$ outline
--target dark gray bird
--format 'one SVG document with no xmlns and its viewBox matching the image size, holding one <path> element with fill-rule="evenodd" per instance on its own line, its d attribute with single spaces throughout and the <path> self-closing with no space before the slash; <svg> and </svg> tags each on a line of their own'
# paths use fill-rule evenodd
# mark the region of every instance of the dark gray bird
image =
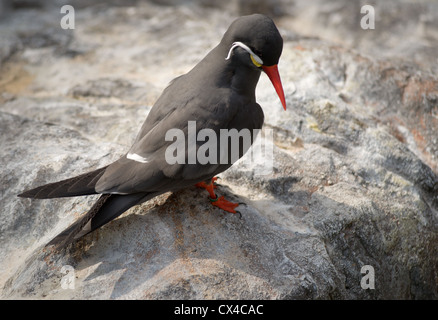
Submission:
<svg viewBox="0 0 438 320">
<path fill-rule="evenodd" d="M 267 16 L 256 14 L 240 17 L 232 23 L 219 44 L 189 72 L 173 80 L 155 103 L 128 153 L 110 165 L 76 177 L 42 186 L 22 193 L 20 197 L 39 199 L 80 196 L 95 194 L 102 195 L 84 216 L 52 240 L 49 244 L 60 248 L 89 233 L 114 219 L 131 207 L 168 191 L 175 191 L 194 184 L 208 190 L 213 205 L 233 213 L 238 205 L 215 195 L 214 188 L 214 176 L 229 168 L 233 163 L 231 146 L 226 144 L 222 145 L 221 130 L 225 129 L 248 130 L 252 132 L 263 127 L 264 115 L 255 98 L 255 89 L 262 71 L 266 73 L 272 82 L 285 110 L 286 105 L 282 86 L 277 66 L 282 51 L 283 41 L 273 21 Z M 205 153 L 209 157 L 215 153 L 226 156 L 217 161 L 211 161 L 204 163 L 191 161 L 193 155 L 200 151 L 204 142 L 191 139 L 190 129 L 197 134 L 204 130 L 208 135 L 209 142 L 213 143 L 212 133 L 217 135 L 216 144 Z M 240 143 L 237 158 L 243 156 L 249 146 L 245 147 Z M 184 139 L 177 144 L 179 135 L 183 133 Z M 180 151 L 178 157 L 169 162 L 176 152 Z"/>
</svg>

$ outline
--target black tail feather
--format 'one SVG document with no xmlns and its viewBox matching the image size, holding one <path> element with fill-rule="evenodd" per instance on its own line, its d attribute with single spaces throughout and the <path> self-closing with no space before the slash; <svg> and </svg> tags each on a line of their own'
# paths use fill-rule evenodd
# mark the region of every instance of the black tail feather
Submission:
<svg viewBox="0 0 438 320">
<path fill-rule="evenodd" d="M 103 194 L 82 219 L 76 222 L 49 242 L 46 246 L 54 245 L 59 250 L 78 239 L 95 230 L 114 219 L 133 206 L 144 201 L 149 198 L 147 193 L 138 193 L 137 194 L 123 195 Z"/>
<path fill-rule="evenodd" d="M 18 195 L 19 197 L 41 199 L 45 199 L 63 197 L 69 197 L 96 194 L 95 187 L 98 180 L 103 174 L 107 166 L 69 179 L 44 185 L 24 192 Z"/>
</svg>

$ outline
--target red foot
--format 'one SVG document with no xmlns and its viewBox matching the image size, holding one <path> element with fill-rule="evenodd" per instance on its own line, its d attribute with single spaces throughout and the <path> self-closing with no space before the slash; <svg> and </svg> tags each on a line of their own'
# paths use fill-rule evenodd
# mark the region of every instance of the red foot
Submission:
<svg viewBox="0 0 438 320">
<path fill-rule="evenodd" d="M 215 177 L 214 177 L 208 185 L 204 181 L 196 184 L 195 186 L 198 187 L 206 189 L 209 192 L 211 204 L 218 207 L 228 212 L 233 213 L 237 213 L 237 211 L 233 210 L 240 204 L 236 203 L 233 203 L 227 200 L 222 196 L 218 198 L 213 190 L 217 187 L 213 183 L 219 178 Z"/>
<path fill-rule="evenodd" d="M 221 196 L 221 197 L 214 199 L 210 198 L 212 205 L 216 206 L 228 212 L 233 213 L 238 213 L 234 210 L 238 205 L 239 207 L 239 203 L 234 203 L 229 201 L 224 198 L 224 196 Z"/>
</svg>

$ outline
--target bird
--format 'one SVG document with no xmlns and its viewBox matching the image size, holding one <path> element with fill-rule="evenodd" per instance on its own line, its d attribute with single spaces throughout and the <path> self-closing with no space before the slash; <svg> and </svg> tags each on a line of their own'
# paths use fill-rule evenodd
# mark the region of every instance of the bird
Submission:
<svg viewBox="0 0 438 320">
<path fill-rule="evenodd" d="M 227 212 L 236 213 L 236 208 L 240 204 L 228 201 L 222 196 L 218 197 L 215 192 L 217 175 L 230 167 L 235 160 L 231 159 L 231 146 L 217 142 L 216 147 L 209 150 L 212 154 L 226 151 L 223 161 L 212 161 L 205 163 L 187 161 L 202 147 L 201 141 L 190 141 L 189 132 L 195 123 L 197 133 L 202 131 L 216 134 L 220 137 L 221 130 L 261 130 L 265 118 L 262 108 L 256 101 L 255 90 L 261 74 L 265 73 L 273 85 L 285 111 L 286 103 L 278 67 L 279 60 L 283 49 L 283 40 L 273 20 L 267 16 L 260 13 L 239 17 L 232 22 L 220 41 L 203 59 L 188 72 L 172 80 L 153 105 L 128 152 L 109 165 L 71 178 L 37 187 L 19 194 L 21 198 L 43 199 L 84 196 L 96 194 L 101 195 L 88 211 L 68 228 L 57 235 L 46 245 L 61 249 L 111 221 L 132 207 L 167 192 L 172 192 L 195 185 L 208 191 L 211 204 Z M 178 147 L 174 136 L 169 138 L 167 134 L 174 129 L 186 135 Z M 188 146 L 179 153 L 179 161 L 168 161 L 168 157 L 177 151 L 179 146 Z M 242 157 L 248 148 L 239 144 L 237 158 Z M 255 138 L 251 137 L 250 145 Z M 173 153 L 169 149 L 173 145 Z"/>
</svg>

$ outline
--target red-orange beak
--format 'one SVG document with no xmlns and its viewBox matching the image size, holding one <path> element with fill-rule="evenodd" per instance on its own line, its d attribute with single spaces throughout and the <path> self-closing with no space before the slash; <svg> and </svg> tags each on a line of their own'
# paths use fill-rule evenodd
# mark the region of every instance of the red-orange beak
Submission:
<svg viewBox="0 0 438 320">
<path fill-rule="evenodd" d="M 262 66 L 262 67 L 264 71 L 268 76 L 272 83 L 279 97 L 284 108 L 285 111 L 286 109 L 286 103 L 283 89 L 280 77 L 278 70 L 277 65 L 272 65 L 274 66 Z"/>
</svg>

